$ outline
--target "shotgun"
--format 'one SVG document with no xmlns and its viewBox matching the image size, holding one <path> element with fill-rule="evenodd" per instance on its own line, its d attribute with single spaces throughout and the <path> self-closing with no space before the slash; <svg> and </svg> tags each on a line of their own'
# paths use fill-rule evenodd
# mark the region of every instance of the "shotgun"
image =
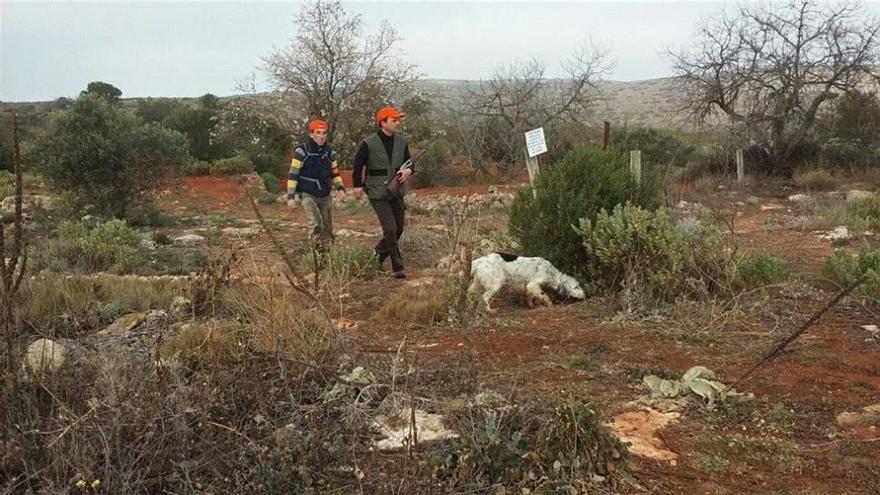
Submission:
<svg viewBox="0 0 880 495">
<path fill-rule="evenodd" d="M 416 160 L 420 158 L 430 147 L 434 141 L 433 139 L 427 143 L 425 147 L 417 152 L 401 165 L 398 171 L 393 178 L 386 182 L 385 185 L 389 193 L 394 196 L 398 195 L 398 193 L 401 187 L 400 178 L 400 174 L 407 169 L 411 169 L 414 165 Z"/>
</svg>

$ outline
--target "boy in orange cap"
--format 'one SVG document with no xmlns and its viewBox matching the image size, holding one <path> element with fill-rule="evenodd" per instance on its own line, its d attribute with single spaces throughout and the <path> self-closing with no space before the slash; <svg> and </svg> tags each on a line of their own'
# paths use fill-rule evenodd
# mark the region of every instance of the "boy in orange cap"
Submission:
<svg viewBox="0 0 880 495">
<path fill-rule="evenodd" d="M 313 249 L 323 252 L 328 251 L 334 240 L 332 215 L 333 205 L 332 191 L 343 200 L 345 195 L 343 182 L 338 170 L 336 151 L 327 142 L 328 125 L 324 120 L 314 119 L 308 125 L 309 139 L 294 150 L 288 181 L 287 198 L 287 206 L 294 207 L 301 202 L 309 223 L 309 236 Z"/>
<path fill-rule="evenodd" d="M 394 278 L 405 279 L 404 261 L 399 248 L 399 240 L 404 230 L 405 210 L 402 187 L 393 192 L 386 187 L 389 181 L 396 175 L 401 183 L 405 182 L 414 171 L 412 167 L 401 169 L 402 165 L 410 159 L 410 152 L 405 138 L 398 133 L 400 121 L 405 115 L 393 107 L 385 105 L 376 112 L 375 119 L 379 127 L 377 132 L 364 139 L 358 148 L 354 158 L 353 185 L 356 196 L 361 197 L 365 190 L 382 227 L 383 237 L 375 247 L 376 255 L 381 266 L 385 259 L 390 257 Z"/>
</svg>

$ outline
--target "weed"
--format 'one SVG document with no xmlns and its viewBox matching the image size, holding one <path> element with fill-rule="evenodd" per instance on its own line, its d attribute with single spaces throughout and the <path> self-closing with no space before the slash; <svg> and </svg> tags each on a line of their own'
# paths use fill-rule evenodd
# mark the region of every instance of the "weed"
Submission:
<svg viewBox="0 0 880 495">
<path fill-rule="evenodd" d="M 829 171 L 822 169 L 814 169 L 803 171 L 796 171 L 793 176 L 793 180 L 795 184 L 799 189 L 803 189 L 809 191 L 827 191 L 834 190 L 837 186 L 836 180 Z"/>
</svg>

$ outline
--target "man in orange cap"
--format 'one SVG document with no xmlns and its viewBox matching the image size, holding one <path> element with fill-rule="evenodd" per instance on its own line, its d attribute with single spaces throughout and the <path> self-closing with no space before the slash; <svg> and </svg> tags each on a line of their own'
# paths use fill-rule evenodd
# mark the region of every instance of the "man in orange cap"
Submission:
<svg viewBox="0 0 880 495">
<path fill-rule="evenodd" d="M 343 199 L 345 195 L 343 182 L 338 170 L 336 151 L 327 142 L 328 125 L 325 121 L 316 119 L 308 124 L 309 140 L 295 148 L 288 179 L 287 206 L 294 207 L 301 202 L 309 223 L 309 236 L 313 249 L 324 252 L 329 249 L 334 240 L 332 215 L 333 205 L 332 190 Z"/>
<path fill-rule="evenodd" d="M 385 106 L 378 110 L 375 117 L 378 127 L 378 131 L 364 139 L 358 148 L 354 158 L 353 185 L 355 194 L 360 198 L 365 190 L 382 227 L 383 237 L 374 248 L 381 267 L 386 258 L 390 258 L 394 277 L 400 279 L 405 278 L 404 262 L 399 247 L 399 240 L 404 230 L 405 208 L 403 197 L 403 188 L 389 190 L 387 184 L 396 176 L 402 185 L 414 171 L 412 167 L 407 167 L 401 170 L 401 166 L 410 159 L 410 152 L 405 138 L 398 133 L 400 121 L 405 115 L 393 107 Z"/>
</svg>

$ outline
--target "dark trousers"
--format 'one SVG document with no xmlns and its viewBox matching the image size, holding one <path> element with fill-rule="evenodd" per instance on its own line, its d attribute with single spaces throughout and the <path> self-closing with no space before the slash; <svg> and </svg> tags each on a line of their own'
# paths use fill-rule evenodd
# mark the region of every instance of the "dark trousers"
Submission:
<svg viewBox="0 0 880 495">
<path fill-rule="evenodd" d="M 399 247 L 399 240 L 404 230 L 405 212 L 405 206 L 402 199 L 393 199 L 389 200 L 369 200 L 378 218 L 382 228 L 383 233 L 383 237 L 374 248 L 381 261 L 390 256 L 393 271 L 397 272 L 404 269 L 403 259 Z"/>
</svg>

